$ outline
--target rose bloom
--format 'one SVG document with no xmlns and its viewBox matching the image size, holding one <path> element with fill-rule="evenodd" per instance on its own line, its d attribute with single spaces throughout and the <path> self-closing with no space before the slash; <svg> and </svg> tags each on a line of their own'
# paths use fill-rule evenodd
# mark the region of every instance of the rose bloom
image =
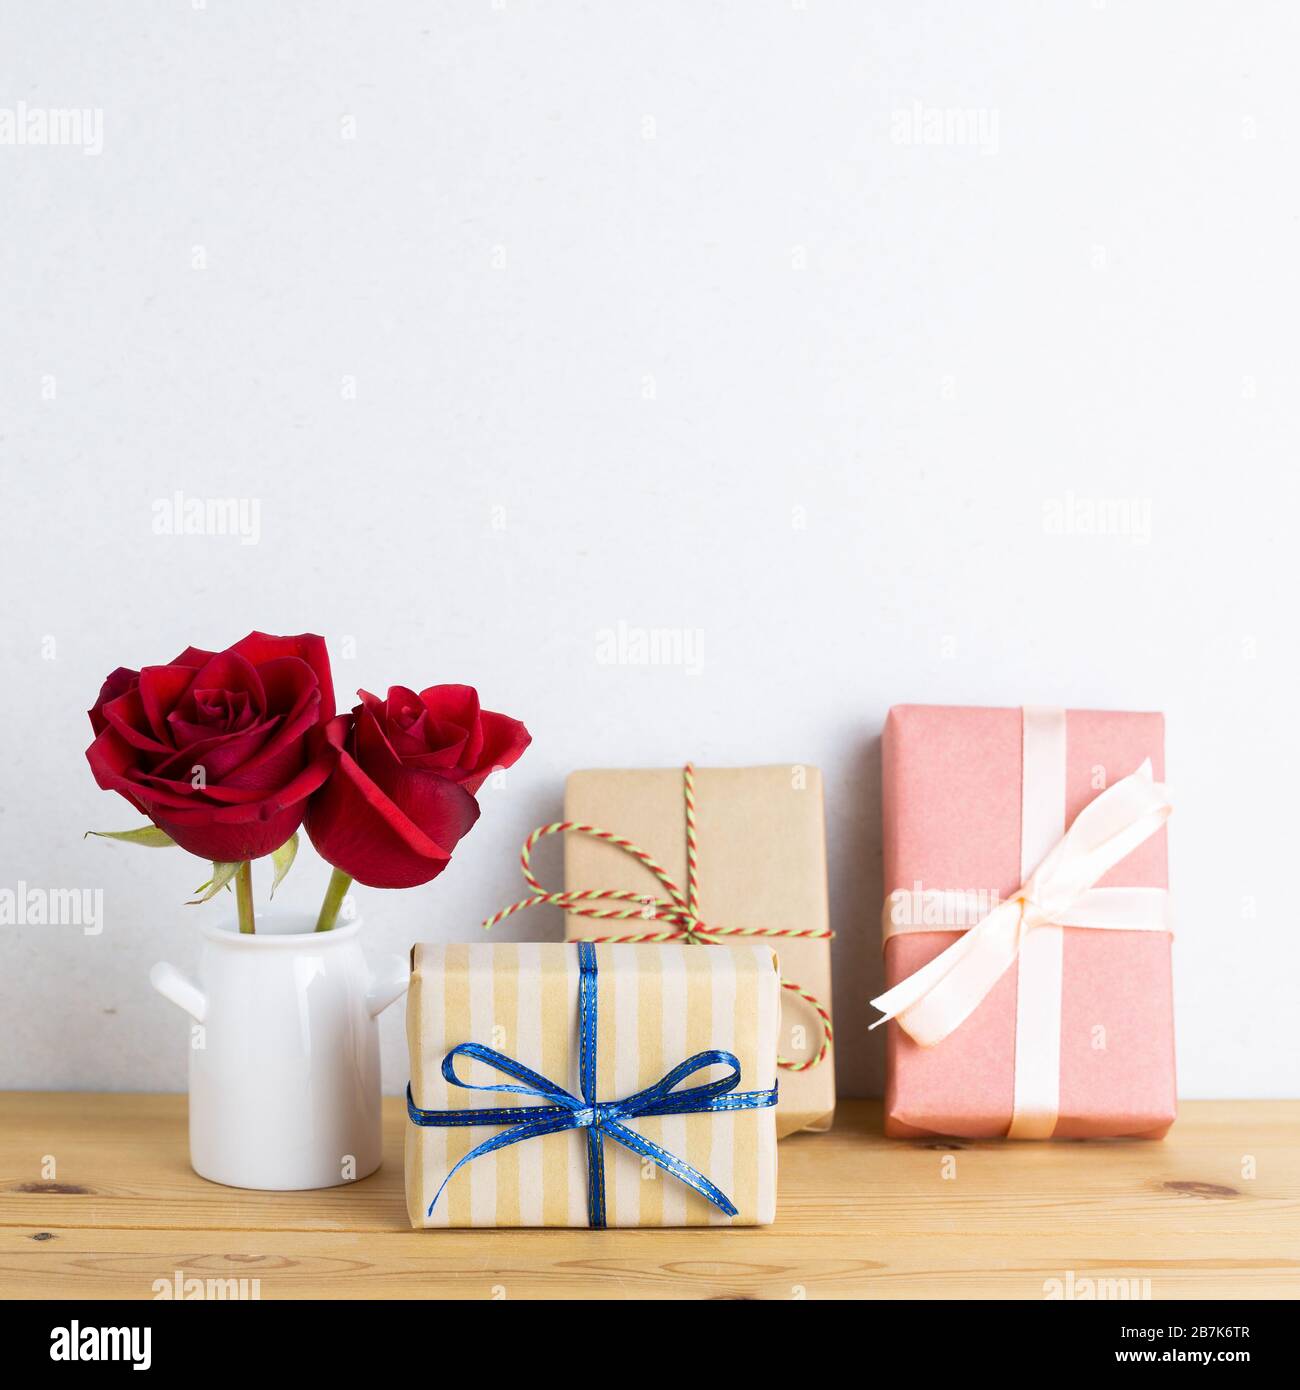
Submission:
<svg viewBox="0 0 1300 1390">
<path fill-rule="evenodd" d="M 135 671 L 120 667 L 107 678 L 89 715 L 96 737 L 86 754 L 99 786 L 118 792 L 186 850 L 219 863 L 242 861 L 267 855 L 288 840 L 302 823 L 309 798 L 327 778 L 333 760 L 322 731 L 336 711 L 325 640 L 313 634 L 275 636 L 254 632 L 220 654 L 189 647 L 171 662 Z"/>
<path fill-rule="evenodd" d="M 338 759 L 333 774 L 310 803 L 306 825 L 313 844 L 325 860 L 366 886 L 388 888 L 410 887 L 429 881 L 445 868 L 455 847 L 479 816 L 475 793 L 494 768 L 510 767 L 532 741 L 522 722 L 480 708 L 477 691 L 464 685 L 433 686 L 417 694 L 406 687 L 391 687 L 385 700 L 360 690 L 361 703 L 328 723 L 324 737 Z"/>
</svg>

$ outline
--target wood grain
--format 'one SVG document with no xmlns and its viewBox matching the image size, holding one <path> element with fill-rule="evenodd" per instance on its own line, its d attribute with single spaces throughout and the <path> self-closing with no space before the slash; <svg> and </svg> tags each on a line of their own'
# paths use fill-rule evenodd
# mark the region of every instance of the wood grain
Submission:
<svg viewBox="0 0 1300 1390">
<path fill-rule="evenodd" d="M 1048 1279 L 1149 1279 L 1153 1297 L 1300 1297 L 1300 1101 L 1185 1103 L 1178 1124 L 1164 1143 L 902 1143 L 882 1138 L 879 1102 L 844 1102 L 831 1134 L 791 1138 L 781 1144 L 780 1207 L 776 1226 L 752 1230 L 413 1232 L 406 1226 L 401 1171 L 402 1104 L 386 1101 L 384 1167 L 350 1187 L 303 1193 L 259 1193 L 221 1187 L 199 1179 L 187 1166 L 184 1096 L 0 1093 L 0 1296 L 152 1298 L 158 1278 L 258 1279 L 261 1298 L 778 1298 L 1043 1297 Z"/>
</svg>

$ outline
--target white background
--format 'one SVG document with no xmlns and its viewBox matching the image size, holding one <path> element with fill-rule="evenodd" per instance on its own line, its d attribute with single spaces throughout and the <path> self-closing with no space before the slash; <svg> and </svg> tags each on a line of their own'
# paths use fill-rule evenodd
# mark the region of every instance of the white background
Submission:
<svg viewBox="0 0 1300 1390">
<path fill-rule="evenodd" d="M 888 705 L 904 701 L 1162 708 L 1167 711 L 1181 1092 L 1190 1097 L 1297 1093 L 1296 785 L 1300 769 L 1296 607 L 1300 20 L 1288 5 L 831 3 L 331 3 L 291 8 L 210 2 L 4 7 L 0 105 L 101 108 L 104 149 L 0 146 L 0 431 L 4 473 L 0 887 L 102 887 L 107 926 L 93 939 L 70 927 L 0 927 L 0 1086 L 182 1089 L 186 1024 L 145 982 L 155 958 L 194 965 L 198 909 L 183 904 L 207 868 L 183 855 L 81 840 L 83 830 L 137 824 L 132 808 L 96 788 L 83 758 L 89 706 L 107 670 L 168 660 L 189 643 L 220 648 L 254 628 L 328 636 L 339 690 L 467 680 L 536 737 L 441 881 L 404 894 L 359 893 L 371 950 L 472 935 L 480 918 L 519 894 L 515 848 L 532 825 L 558 815 L 564 774 L 580 766 L 815 761 L 826 771 L 842 1093 L 881 1086 L 881 1036 L 864 1031 L 879 973 L 879 735 Z M 176 493 L 258 503 L 259 539 L 154 534 L 154 502 Z M 619 623 L 701 633 L 702 670 L 601 664 L 598 636 Z M 1094 503 L 1129 504 L 1140 535 L 1053 528 Z M 327 872 L 306 850 L 283 891 L 291 904 L 314 905 Z M 384 1018 L 386 1085 L 406 1079 L 400 1008 Z M 512 929 L 559 933 L 552 917 Z"/>
</svg>

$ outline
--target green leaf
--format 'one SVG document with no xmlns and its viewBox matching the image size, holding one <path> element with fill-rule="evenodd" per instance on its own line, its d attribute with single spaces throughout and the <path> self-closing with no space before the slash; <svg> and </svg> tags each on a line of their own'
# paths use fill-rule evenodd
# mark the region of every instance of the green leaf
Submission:
<svg viewBox="0 0 1300 1390">
<path fill-rule="evenodd" d="M 190 901 L 188 905 L 195 905 L 208 901 L 222 889 L 228 887 L 241 867 L 241 861 L 228 863 L 213 862 L 213 877 L 195 890 L 200 896 Z"/>
<path fill-rule="evenodd" d="M 95 836 L 148 847 L 175 847 L 177 842 L 155 825 L 150 824 L 134 830 L 115 832 L 85 832 L 84 838 Z"/>
<path fill-rule="evenodd" d="M 295 859 L 298 847 L 298 833 L 294 832 L 290 839 L 273 852 L 271 856 L 274 868 L 274 876 L 270 892 L 272 899 L 277 887 L 289 871 Z"/>
</svg>

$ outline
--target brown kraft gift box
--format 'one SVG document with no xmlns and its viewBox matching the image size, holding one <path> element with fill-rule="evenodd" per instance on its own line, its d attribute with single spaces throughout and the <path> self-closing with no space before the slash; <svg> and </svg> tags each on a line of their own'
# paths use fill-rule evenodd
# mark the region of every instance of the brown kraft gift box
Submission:
<svg viewBox="0 0 1300 1390">
<path fill-rule="evenodd" d="M 825 930 L 829 927 L 822 777 L 818 769 L 801 764 L 764 767 L 695 769 L 699 918 L 718 927 Z M 682 769 L 576 770 L 566 781 L 565 820 L 597 826 L 633 842 L 657 860 L 684 891 L 687 879 L 686 820 Z M 571 833 L 565 837 L 565 890 L 626 890 L 662 898 L 663 887 L 647 867 L 614 845 Z M 831 1127 L 835 1101 L 833 1046 L 819 1065 L 804 1071 L 779 1070 L 778 1138 L 803 1130 L 824 1131 Z M 831 1012 L 830 939 L 761 938 L 777 951 L 782 977 L 812 994 Z M 822 1043 L 822 1023 L 810 1004 L 783 988 L 779 1053 L 784 1059 L 803 1060 L 815 1056 Z M 566 915 L 566 936 L 569 940 L 631 935 L 654 924 Z"/>
</svg>

